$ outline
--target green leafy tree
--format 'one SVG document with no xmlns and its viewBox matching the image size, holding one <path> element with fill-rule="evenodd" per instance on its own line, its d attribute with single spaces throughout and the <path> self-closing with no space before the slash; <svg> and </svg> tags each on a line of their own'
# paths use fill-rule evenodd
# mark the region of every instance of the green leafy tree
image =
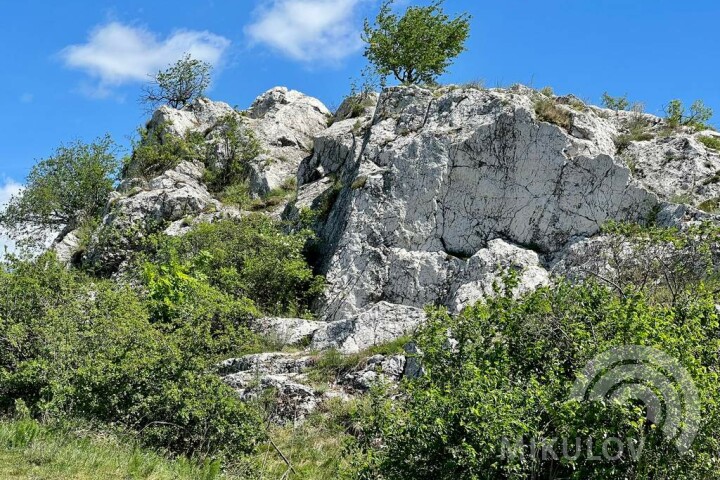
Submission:
<svg viewBox="0 0 720 480">
<path fill-rule="evenodd" d="M 626 95 L 619 97 L 614 97 L 605 92 L 602 96 L 602 105 L 606 108 L 614 110 L 618 112 L 622 110 L 626 110 L 630 105 L 630 104 Z"/>
<path fill-rule="evenodd" d="M 161 104 L 167 104 L 174 108 L 180 108 L 190 103 L 197 98 L 202 96 L 210 83 L 212 67 L 209 63 L 192 58 L 190 54 L 185 54 L 182 58 L 165 70 L 157 73 L 151 83 L 143 89 L 143 93 L 140 99 L 141 103 L 148 105 L 152 109 Z"/>
<path fill-rule="evenodd" d="M 682 126 L 688 126 L 700 130 L 708 128 L 706 124 L 713 116 L 713 112 L 711 108 L 706 106 L 702 100 L 697 100 L 690 106 L 689 113 L 680 99 L 674 99 L 666 106 L 665 110 L 666 116 L 665 120 L 670 127 L 675 128 Z"/>
<path fill-rule="evenodd" d="M 102 215 L 110 193 L 113 191 L 120 163 L 115 154 L 116 146 L 108 135 L 88 144 L 78 141 L 69 145 L 59 147 L 52 157 L 39 161 L 32 169 L 26 180 L 25 187 L 18 195 L 12 197 L 4 211 L 0 215 L 0 225 L 18 237 L 27 235 L 38 236 L 49 230 L 77 227 L 85 221 L 98 218 Z"/>
<path fill-rule="evenodd" d="M 401 18 L 392 12 L 392 0 L 384 1 L 373 26 L 367 19 L 365 23 L 363 39 L 366 43 L 365 56 L 374 66 L 381 77 L 391 75 L 404 84 L 433 83 L 438 75 L 444 73 L 454 58 L 464 51 L 464 44 L 469 35 L 470 23 L 470 14 L 464 14 L 452 19 L 443 12 L 443 0 L 436 1 L 426 7 L 410 6 Z"/>
</svg>

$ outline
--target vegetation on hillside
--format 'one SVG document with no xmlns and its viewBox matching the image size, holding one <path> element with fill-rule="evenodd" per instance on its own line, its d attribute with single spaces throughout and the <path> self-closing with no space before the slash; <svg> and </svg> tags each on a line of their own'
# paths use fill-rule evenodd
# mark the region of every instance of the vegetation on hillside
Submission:
<svg viewBox="0 0 720 480">
<path fill-rule="evenodd" d="M 103 244 L 97 227 L 118 179 L 149 179 L 185 161 L 201 161 L 206 168 L 203 182 L 221 201 L 245 209 L 241 218 L 221 218 L 201 223 L 189 218 L 186 233 L 173 237 L 161 233 L 162 222 L 132 239 L 132 255 L 118 280 L 101 279 L 99 270 L 67 268 L 50 251 L 31 258 L 11 256 L 0 264 L 0 478 L 189 478 L 384 479 L 682 479 L 719 478 L 720 424 L 720 315 L 718 311 L 720 230 L 707 222 L 679 229 L 608 223 L 602 231 L 608 273 L 592 270 L 577 283 L 559 282 L 518 297 L 512 294 L 518 275 L 510 271 L 493 296 L 452 316 L 444 307 L 428 306 L 428 322 L 414 335 L 349 356 L 334 350 L 317 353 L 306 374 L 313 386 L 332 383 L 358 367 L 366 356 L 403 354 L 406 342 L 415 342 L 424 373 L 391 388 L 379 381 L 365 398 L 326 401 L 300 425 L 270 425 L 274 393 L 246 402 L 218 376 L 218 361 L 263 349 L 272 342 L 253 333 L 253 321 L 264 316 L 313 318 L 313 305 L 325 289 L 325 279 L 315 273 L 306 256 L 316 240 L 311 230 L 294 229 L 258 211 L 275 207 L 296 191 L 291 181 L 257 199 L 249 198 L 250 161 L 264 152 L 240 112 L 222 117 L 210 131 L 178 137 L 163 123 L 142 129 L 130 155 L 121 166 L 110 138 L 64 146 L 34 167 L 23 190 L 0 216 L 0 225 L 20 233 L 41 235 L 50 230 L 79 228 Z M 688 372 L 699 394 L 700 410 L 685 418 L 680 426 L 698 425 L 690 452 L 679 451 L 644 403 L 631 399 L 575 400 L 572 393 L 584 367 L 604 352 L 626 345 L 648 346 L 672 357 Z M 365 55 L 380 78 L 391 76 L 406 85 L 433 85 L 463 50 L 469 33 L 469 16 L 448 17 L 440 0 L 396 14 L 387 0 L 373 23 L 364 24 Z M 209 84 L 210 65 L 187 56 L 157 75 L 142 100 L 181 108 L 201 96 Z M 602 103 L 624 122 L 616 143 L 619 153 L 633 142 L 653 138 L 641 108 L 605 93 Z M 534 95 L 537 118 L 570 130 L 576 115 L 591 108 L 572 96 L 561 100 L 548 88 Z M 669 103 L 663 128 L 704 130 L 713 112 L 698 100 L 687 110 L 678 99 Z M 306 225 L 325 218 L 344 187 L 338 178 L 313 212 L 301 211 Z M 359 117 L 371 103 L 367 84 L 354 93 L 346 115 Z M 683 397 L 683 386 L 649 384 L 645 393 Z M 720 140 L 711 136 L 697 136 L 706 147 L 720 150 Z M 362 189 L 368 179 L 362 174 L 346 189 Z M 700 204 L 707 211 L 718 210 L 718 198 Z M 609 457 L 604 439 L 618 438 Z M 113 234 L 135 237 L 134 231 Z"/>
</svg>

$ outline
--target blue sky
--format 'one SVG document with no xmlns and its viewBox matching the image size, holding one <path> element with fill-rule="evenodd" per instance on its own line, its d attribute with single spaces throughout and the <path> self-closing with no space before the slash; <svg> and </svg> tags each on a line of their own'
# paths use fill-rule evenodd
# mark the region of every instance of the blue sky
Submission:
<svg viewBox="0 0 720 480">
<path fill-rule="evenodd" d="M 245 109 L 259 93 L 281 84 L 317 97 L 330 106 L 337 105 L 348 92 L 351 77 L 357 77 L 364 64 L 359 33 L 363 18 L 376 12 L 379 0 L 176 0 L 172 2 L 85 0 L 27 0 L 0 4 L 0 55 L 4 60 L 0 89 L 4 95 L 0 120 L 0 202 L 21 183 L 35 160 L 50 155 L 57 145 L 76 139 L 91 140 L 107 132 L 122 144 L 146 118 L 137 98 L 144 79 L 188 50 L 218 65 L 209 96 Z M 717 48 L 720 43 L 720 3 L 715 0 L 500 0 L 447 0 L 446 9 L 452 12 L 468 11 L 473 15 L 471 37 L 466 51 L 441 81 L 448 83 L 482 80 L 489 86 L 523 83 L 539 87 L 550 85 L 559 93 L 571 93 L 595 103 L 604 91 L 643 102 L 650 113 L 661 113 L 663 104 L 676 97 L 689 103 L 699 97 L 720 113 Z"/>
</svg>

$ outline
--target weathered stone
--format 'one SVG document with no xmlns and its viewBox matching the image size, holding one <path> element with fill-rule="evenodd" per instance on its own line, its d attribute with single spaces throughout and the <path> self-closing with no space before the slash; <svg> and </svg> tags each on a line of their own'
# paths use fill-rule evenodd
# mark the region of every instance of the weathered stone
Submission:
<svg viewBox="0 0 720 480">
<path fill-rule="evenodd" d="M 360 352 L 373 346 L 386 343 L 413 332 L 422 322 L 426 318 L 423 310 L 419 308 L 385 302 L 378 302 L 363 312 L 349 319 L 336 321 L 325 324 L 314 334 L 310 349 L 325 350 L 333 348 L 347 354 Z"/>
<path fill-rule="evenodd" d="M 282 345 L 305 345 L 309 344 L 314 333 L 323 326 L 323 323 L 309 320 L 292 318 L 265 317 L 255 320 L 252 326 L 253 330 L 262 336 L 272 341 L 277 342 Z"/>
<path fill-rule="evenodd" d="M 521 271 L 521 292 L 548 282 L 537 252 L 553 252 L 574 237 L 594 235 L 607 219 L 632 220 L 645 218 L 658 203 L 657 197 L 634 181 L 628 168 L 613 159 L 615 126 L 591 110 L 573 113 L 575 129 L 571 133 L 558 126 L 538 121 L 534 111 L 534 94 L 530 89 L 488 90 L 449 88 L 436 93 L 418 88 L 400 87 L 383 91 L 371 122 L 338 121 L 316 137 L 315 154 L 300 166 L 298 177 L 303 192 L 316 182 L 325 182 L 318 191 L 326 190 L 328 176 L 343 186 L 318 230 L 324 246 L 322 266 L 330 285 L 320 313 L 330 321 L 341 321 L 328 330 L 342 339 L 355 325 L 351 319 L 380 300 L 420 308 L 428 304 L 444 304 L 455 311 L 490 294 L 493 282 L 509 267 Z M 327 341 L 319 330 L 314 345 L 345 344 L 343 340 Z"/>
</svg>

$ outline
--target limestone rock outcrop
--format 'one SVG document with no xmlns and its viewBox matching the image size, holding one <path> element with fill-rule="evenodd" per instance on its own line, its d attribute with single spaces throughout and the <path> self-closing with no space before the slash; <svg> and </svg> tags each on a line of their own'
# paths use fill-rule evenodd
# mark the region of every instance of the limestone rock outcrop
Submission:
<svg viewBox="0 0 720 480">
<path fill-rule="evenodd" d="M 662 199 L 634 179 L 630 168 L 615 158 L 618 126 L 592 109 L 574 110 L 558 102 L 557 108 L 567 109 L 573 120 L 569 129 L 540 120 L 534 108 L 540 94 L 527 88 L 481 90 L 472 88 L 446 88 L 435 92 L 415 87 L 387 88 L 379 98 L 377 108 L 358 117 L 338 121 L 316 137 L 314 155 L 299 166 L 299 209 L 332 202 L 316 226 L 323 241 L 323 268 L 330 286 L 320 310 L 326 319 L 345 325 L 381 304 L 420 308 L 428 304 L 442 304 L 456 311 L 490 293 L 493 285 L 509 267 L 520 271 L 520 290 L 532 289 L 549 281 L 542 257 L 559 250 L 573 238 L 594 236 L 606 220 L 641 221 L 660 205 Z M 313 345 L 325 344 L 323 331 L 317 331 Z"/>
</svg>

